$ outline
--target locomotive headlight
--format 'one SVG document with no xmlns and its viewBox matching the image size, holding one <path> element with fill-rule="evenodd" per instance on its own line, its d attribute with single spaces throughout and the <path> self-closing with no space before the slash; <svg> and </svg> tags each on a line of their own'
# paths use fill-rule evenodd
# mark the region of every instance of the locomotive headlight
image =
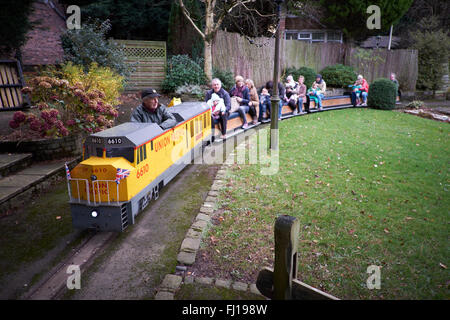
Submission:
<svg viewBox="0 0 450 320">
<path fill-rule="evenodd" d="M 91 214 L 92 217 L 95 218 L 99 215 L 98 214 L 97 211 L 92 211 Z"/>
<path fill-rule="evenodd" d="M 97 180 L 97 177 L 95 175 L 91 175 L 91 180 L 93 181 Z"/>
</svg>

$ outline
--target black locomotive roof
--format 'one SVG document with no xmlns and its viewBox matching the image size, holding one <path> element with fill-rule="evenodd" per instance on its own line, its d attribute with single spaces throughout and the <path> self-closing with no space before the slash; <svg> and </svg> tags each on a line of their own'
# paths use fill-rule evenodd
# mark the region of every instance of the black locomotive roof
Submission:
<svg viewBox="0 0 450 320">
<path fill-rule="evenodd" d="M 100 132 L 90 135 L 85 142 L 108 147 L 118 146 L 123 147 L 135 147 L 140 145 L 163 133 L 164 131 L 160 126 L 154 123 L 145 123 L 127 122 Z M 205 102 L 186 102 L 179 105 L 169 108 L 169 112 L 176 114 L 176 118 L 178 122 L 187 120 L 209 109 Z"/>
<path fill-rule="evenodd" d="M 164 132 L 159 125 L 152 123 L 143 123 L 127 122 L 111 128 L 91 135 L 87 141 L 98 144 L 110 145 L 133 146 L 138 146 L 159 135 Z M 122 140 L 116 140 L 120 138 Z"/>
</svg>

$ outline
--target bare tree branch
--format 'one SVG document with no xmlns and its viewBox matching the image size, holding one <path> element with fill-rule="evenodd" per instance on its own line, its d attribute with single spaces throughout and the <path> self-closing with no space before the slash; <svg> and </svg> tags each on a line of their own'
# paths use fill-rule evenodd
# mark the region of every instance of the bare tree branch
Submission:
<svg viewBox="0 0 450 320">
<path fill-rule="evenodd" d="M 240 5 L 245 5 L 245 3 L 253 2 L 255 0 L 248 0 L 244 1 L 237 1 L 222 13 L 219 17 L 214 27 L 212 32 L 215 33 L 220 27 L 223 21 L 226 17 L 229 13 L 230 14 L 233 9 Z"/>
<path fill-rule="evenodd" d="M 189 12 L 186 8 L 183 2 L 183 0 L 179 0 L 179 3 L 181 8 L 184 15 L 192 25 L 197 32 L 199 33 L 203 40 L 204 38 L 205 40 L 205 35 L 197 26 L 190 16 L 190 14 Z"/>
</svg>

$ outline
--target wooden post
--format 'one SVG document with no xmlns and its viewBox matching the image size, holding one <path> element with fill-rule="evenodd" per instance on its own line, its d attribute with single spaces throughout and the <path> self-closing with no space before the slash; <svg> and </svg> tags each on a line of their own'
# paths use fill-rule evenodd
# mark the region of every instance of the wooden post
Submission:
<svg viewBox="0 0 450 320">
<path fill-rule="evenodd" d="M 270 299 L 281 300 L 339 300 L 338 298 L 317 289 L 296 279 L 297 267 L 297 260 L 299 228 L 299 222 L 295 217 L 284 215 L 280 215 L 275 222 L 275 269 L 265 268 L 259 272 L 256 285 L 261 294 Z"/>
<path fill-rule="evenodd" d="M 276 300 L 288 300 L 292 299 L 292 280 L 296 278 L 297 266 L 297 256 L 299 228 L 299 222 L 295 217 L 284 215 L 280 215 L 275 222 L 275 256 L 274 275 L 273 279 L 274 285 L 274 294 L 273 298 Z"/>
</svg>

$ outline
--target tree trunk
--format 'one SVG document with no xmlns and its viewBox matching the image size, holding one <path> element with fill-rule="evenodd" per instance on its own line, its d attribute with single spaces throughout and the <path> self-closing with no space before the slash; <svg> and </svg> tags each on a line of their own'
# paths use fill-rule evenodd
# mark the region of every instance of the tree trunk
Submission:
<svg viewBox="0 0 450 320">
<path fill-rule="evenodd" d="M 214 14 L 215 0 L 206 0 L 205 3 L 205 29 L 204 36 L 205 34 L 204 41 L 204 70 L 205 74 L 209 81 L 213 80 L 212 79 L 212 46 L 214 27 L 215 27 L 214 20 Z"/>
<path fill-rule="evenodd" d="M 213 80 L 212 79 L 212 41 L 206 41 L 205 39 L 204 44 L 204 70 L 205 74 L 209 81 Z"/>
</svg>

